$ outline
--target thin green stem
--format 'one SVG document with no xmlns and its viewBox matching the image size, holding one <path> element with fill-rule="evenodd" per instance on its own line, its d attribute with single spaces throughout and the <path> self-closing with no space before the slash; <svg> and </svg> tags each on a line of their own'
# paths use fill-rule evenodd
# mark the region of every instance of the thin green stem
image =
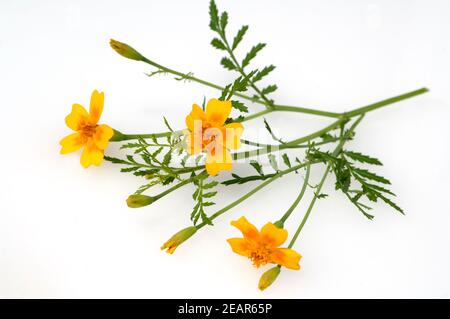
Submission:
<svg viewBox="0 0 450 319">
<path fill-rule="evenodd" d="M 247 193 L 231 203 L 219 210 L 217 212 L 210 216 L 210 221 L 215 219 L 244 201 L 253 195 L 260 190 L 279 178 L 287 174 L 297 170 L 307 165 L 314 164 L 317 162 L 306 162 L 301 164 L 300 164 L 279 172 L 269 179 L 260 184 L 252 190 Z M 197 229 L 200 229 L 206 225 L 206 223 L 202 223 L 197 225 Z"/>
<path fill-rule="evenodd" d="M 348 117 L 354 117 L 380 108 L 388 105 L 391 104 L 423 94 L 429 92 L 428 88 L 423 88 L 393 97 L 365 106 L 358 108 L 352 110 L 342 114 Z"/>
<path fill-rule="evenodd" d="M 313 198 L 310 203 L 306 212 L 300 224 L 297 229 L 288 246 L 288 248 L 292 248 L 294 244 L 305 224 L 311 212 L 323 186 L 327 176 L 329 172 L 330 166 L 328 165 L 324 174 L 318 186 L 316 187 L 316 191 Z"/>
<path fill-rule="evenodd" d="M 277 151 L 284 149 L 291 148 L 292 146 L 307 142 L 314 139 L 319 137 L 328 132 L 335 129 L 348 120 L 344 118 L 340 118 L 340 119 L 327 126 L 324 128 L 306 136 L 293 140 L 284 144 L 279 145 L 278 147 L 273 149 L 268 147 L 266 148 L 260 148 L 255 150 L 249 151 L 239 152 L 232 154 L 234 160 L 243 159 L 255 156 L 267 154 L 272 152 Z"/>
<path fill-rule="evenodd" d="M 182 186 L 186 185 L 190 183 L 194 180 L 198 178 L 199 176 L 207 174 L 206 171 L 204 171 L 197 175 L 198 176 L 191 177 L 180 182 L 164 191 L 159 194 L 155 196 L 155 200 L 159 199 L 182 187 Z"/>
<path fill-rule="evenodd" d="M 305 214 L 294 235 L 289 244 L 288 248 L 292 248 L 310 215 L 316 201 L 319 196 L 328 174 L 330 170 L 331 165 L 332 164 L 328 163 L 326 170 L 321 180 L 316 188 L 313 199 L 311 201 Z M 341 151 L 346 141 L 347 137 L 351 135 L 359 123 L 360 123 L 364 116 L 363 113 L 352 125 L 345 135 L 343 133 L 344 131 L 342 130 L 341 138 L 340 142 L 333 152 L 333 156 L 338 155 Z"/>
<path fill-rule="evenodd" d="M 310 174 L 310 165 L 307 165 L 306 170 L 306 172 L 304 180 L 302 184 L 302 187 L 299 194 L 295 200 L 292 204 L 279 221 L 278 220 L 275 224 L 281 228 L 283 228 L 285 222 L 289 217 L 292 213 L 295 208 L 296 208 L 303 197 L 306 191 L 308 185 Z"/>
</svg>

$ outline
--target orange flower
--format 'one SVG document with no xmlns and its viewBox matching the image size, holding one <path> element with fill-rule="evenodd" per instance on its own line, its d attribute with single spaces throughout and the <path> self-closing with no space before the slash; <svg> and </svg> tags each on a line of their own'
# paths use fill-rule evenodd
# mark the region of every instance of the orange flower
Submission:
<svg viewBox="0 0 450 319">
<path fill-rule="evenodd" d="M 299 262 L 302 256 L 294 250 L 289 248 L 277 248 L 287 240 L 288 233 L 285 229 L 281 229 L 269 222 L 258 231 L 256 227 L 247 221 L 246 217 L 242 217 L 236 221 L 232 221 L 231 224 L 240 230 L 245 238 L 231 238 L 227 240 L 234 252 L 238 254 L 249 258 L 256 267 L 270 263 L 278 264 L 287 268 L 295 270 L 301 269 L 300 268 Z"/>
<path fill-rule="evenodd" d="M 196 104 L 192 105 L 192 110 L 186 118 L 186 124 L 189 130 L 187 140 L 187 150 L 189 154 L 194 155 L 204 151 L 207 153 L 205 166 L 209 175 L 215 176 L 219 171 L 232 169 L 232 158 L 229 149 L 238 149 L 240 146 L 240 137 L 243 131 L 243 127 L 241 123 L 231 123 L 224 125 L 231 111 L 232 105 L 231 101 L 221 101 L 217 99 L 211 99 L 207 104 L 205 112 Z"/>
<path fill-rule="evenodd" d="M 65 119 L 67 126 L 76 132 L 69 135 L 60 141 L 61 149 L 60 153 L 65 154 L 73 152 L 85 146 L 80 159 L 81 165 L 86 168 L 93 164 L 98 166 L 102 162 L 104 155 L 104 151 L 107 147 L 109 141 L 112 137 L 114 133 L 112 128 L 105 124 L 97 125 L 103 111 L 104 99 L 104 93 L 99 93 L 96 89 L 91 96 L 89 114 L 84 107 L 78 104 L 73 104 L 71 113 Z"/>
</svg>

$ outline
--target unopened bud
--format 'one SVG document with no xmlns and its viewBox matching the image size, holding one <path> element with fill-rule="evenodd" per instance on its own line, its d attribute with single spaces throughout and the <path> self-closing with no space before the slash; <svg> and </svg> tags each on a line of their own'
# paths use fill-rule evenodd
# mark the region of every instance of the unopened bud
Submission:
<svg viewBox="0 0 450 319">
<path fill-rule="evenodd" d="M 258 286 L 259 289 L 263 291 L 264 290 L 270 286 L 277 278 L 280 272 L 280 267 L 278 266 L 276 266 L 272 268 L 263 273 L 263 274 L 260 279 Z"/>
<path fill-rule="evenodd" d="M 165 252 L 172 254 L 179 245 L 188 239 L 196 233 L 197 229 L 195 226 L 191 226 L 180 231 L 174 235 L 166 242 L 165 242 L 161 248 L 161 250 L 167 249 L 167 251 Z"/>
<path fill-rule="evenodd" d="M 126 58 L 139 61 L 144 61 L 145 59 L 140 53 L 130 46 L 124 43 L 122 43 L 111 38 L 110 42 L 110 46 L 119 54 Z"/>
<path fill-rule="evenodd" d="M 126 200 L 128 207 L 133 208 L 138 208 L 142 207 L 147 206 L 153 203 L 157 198 L 149 196 L 137 194 L 133 195 L 130 195 Z"/>
</svg>

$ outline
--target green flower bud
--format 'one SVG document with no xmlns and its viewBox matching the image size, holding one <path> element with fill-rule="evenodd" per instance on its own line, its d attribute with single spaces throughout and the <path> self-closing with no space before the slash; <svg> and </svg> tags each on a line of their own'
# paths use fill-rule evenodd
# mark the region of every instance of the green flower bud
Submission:
<svg viewBox="0 0 450 319">
<path fill-rule="evenodd" d="M 140 53 L 130 46 L 124 43 L 122 43 L 111 38 L 110 42 L 110 46 L 119 54 L 126 58 L 138 61 L 144 61 L 145 59 Z"/>
<path fill-rule="evenodd" d="M 276 266 L 272 268 L 263 273 L 263 274 L 260 279 L 258 286 L 258 288 L 262 291 L 269 287 L 277 278 L 281 270 L 279 269 L 282 267 L 278 266 Z"/>
<path fill-rule="evenodd" d="M 149 196 L 143 195 L 137 194 L 139 195 L 130 195 L 126 200 L 128 207 L 133 208 L 138 208 L 150 205 L 151 204 L 155 201 L 157 200 L 157 198 Z"/>
<path fill-rule="evenodd" d="M 162 245 L 161 250 L 167 249 L 167 251 L 165 252 L 172 254 L 179 245 L 188 239 L 196 233 L 197 229 L 195 226 L 190 226 L 180 231 L 174 235 L 166 242 Z"/>
</svg>

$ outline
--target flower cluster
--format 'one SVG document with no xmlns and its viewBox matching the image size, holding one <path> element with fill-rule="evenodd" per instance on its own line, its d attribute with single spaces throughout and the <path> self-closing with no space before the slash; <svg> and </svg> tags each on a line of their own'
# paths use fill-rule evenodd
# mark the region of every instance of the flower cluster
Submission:
<svg viewBox="0 0 450 319">
<path fill-rule="evenodd" d="M 121 172 L 133 174 L 145 183 L 126 199 L 127 207 L 138 208 L 147 206 L 182 187 L 189 185 L 193 187 L 193 209 L 189 216 L 192 224 L 178 232 L 162 245 L 161 249 L 171 254 L 183 243 L 203 229 L 212 227 L 219 218 L 272 183 L 289 174 L 297 174 L 300 180 L 298 193 L 287 210 L 280 212 L 275 222 L 268 222 L 259 230 L 243 216 L 230 223 L 242 233 L 242 237 L 231 238 L 227 240 L 233 252 L 249 259 L 256 268 L 272 264 L 271 268 L 261 274 L 258 287 L 263 290 L 270 286 L 279 276 L 282 269 L 299 270 L 301 255 L 293 248 L 305 224 L 318 200 L 328 197 L 322 189 L 330 175 L 334 177 L 334 189 L 346 197 L 365 218 L 374 219 L 369 202 L 383 202 L 403 214 L 403 210 L 392 200 L 393 192 L 389 189 L 390 181 L 378 173 L 373 172 L 370 167 L 374 165 L 382 165 L 379 159 L 348 148 L 348 141 L 355 139 L 355 131 L 366 113 L 427 92 L 424 88 L 380 101 L 342 113 L 278 104 L 270 97 L 277 88 L 276 84 L 260 85 L 276 67 L 272 65 L 256 67 L 251 63 L 266 45 L 262 43 L 255 44 L 240 60 L 239 46 L 248 30 L 248 26 L 242 26 L 232 40 L 227 38 L 228 12 L 219 12 L 214 0 L 210 0 L 209 8 L 210 20 L 209 27 L 214 34 L 211 45 L 225 55 L 220 62 L 223 67 L 235 74 L 232 82 L 223 86 L 195 77 L 192 73 L 179 72 L 151 60 L 127 44 L 114 40 L 109 43 L 112 49 L 125 58 L 144 63 L 152 69 L 147 75 L 172 74 L 177 81 L 194 82 L 219 90 L 218 95 L 201 104 L 193 104 L 191 109 L 184 109 L 186 127 L 174 130 L 165 117 L 163 121 L 168 131 L 155 133 L 129 134 L 123 133 L 99 122 L 104 107 L 104 94 L 94 90 L 91 96 L 89 112 L 79 104 L 73 104 L 71 112 L 65 119 L 66 125 L 74 132 L 60 140 L 61 154 L 68 154 L 82 149 L 79 161 L 84 168 L 94 165 L 98 166 L 105 160 L 121 166 Z M 332 121 L 324 127 L 307 135 L 288 141 L 277 136 L 268 121 L 264 118 L 262 126 L 273 142 L 269 144 L 244 139 L 244 125 L 246 121 L 255 120 L 274 112 L 304 113 L 328 118 Z M 251 183 L 256 186 L 223 207 L 211 212 L 219 184 L 224 188 L 238 184 Z M 290 218 L 309 190 L 312 195 L 304 215 L 300 219 L 287 245 L 283 246 L 290 236 L 284 224 Z M 118 158 L 105 155 L 110 142 L 120 143 L 125 156 Z M 323 174 L 317 183 L 312 182 L 311 169 L 312 165 L 323 166 Z M 237 175 L 233 168 L 236 161 L 245 162 L 247 170 L 246 176 Z M 253 113 L 249 112 L 249 102 L 264 109 Z M 158 194 L 144 194 L 155 189 L 161 189 Z M 243 144 L 249 149 L 239 152 Z M 285 186 L 287 192 L 293 187 Z"/>
</svg>

